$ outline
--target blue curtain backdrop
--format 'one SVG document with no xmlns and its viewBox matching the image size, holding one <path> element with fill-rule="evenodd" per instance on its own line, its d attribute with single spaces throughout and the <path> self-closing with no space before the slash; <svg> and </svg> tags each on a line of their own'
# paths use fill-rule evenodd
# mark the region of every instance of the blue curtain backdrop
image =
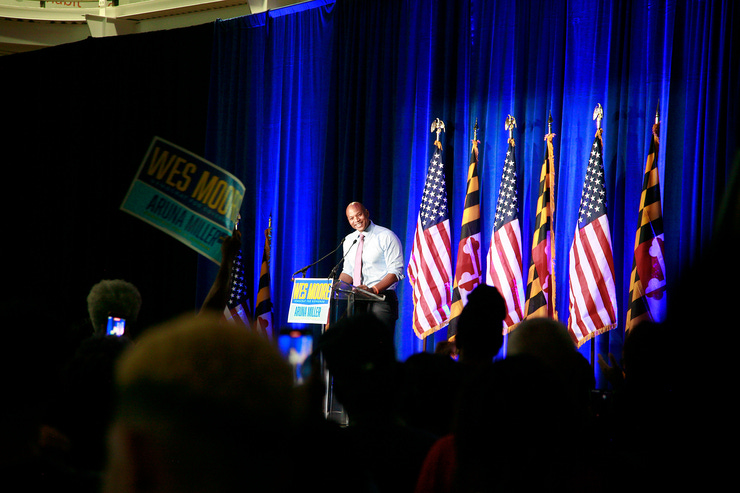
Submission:
<svg viewBox="0 0 740 493">
<path fill-rule="evenodd" d="M 248 190 L 242 209 L 245 253 L 258 273 L 268 216 L 273 215 L 272 295 L 277 325 L 286 325 L 292 273 L 331 251 L 350 230 L 343 211 L 351 200 L 363 201 L 375 222 L 393 229 L 403 242 L 408 263 L 433 135 L 429 125 L 438 117 L 445 121 L 444 148 L 454 246 L 459 238 L 473 125 L 479 123 L 482 230 L 488 248 L 507 139 L 504 122 L 508 114 L 514 115 L 524 260 L 528 266 L 547 118 L 552 113 L 556 167 L 555 209 L 557 306 L 562 322 L 568 322 L 568 254 L 573 238 L 588 154 L 596 128 L 592 115 L 597 102 L 603 106 L 608 215 L 612 231 L 620 326 L 581 347 L 582 353 L 621 353 L 639 200 L 650 133 L 658 103 L 661 117 L 659 166 L 662 191 L 669 292 L 685 266 L 705 249 L 738 145 L 736 115 L 740 90 L 740 14 L 732 1 L 607 0 L 551 1 L 410 0 L 395 2 L 357 1 L 314 1 L 299 6 L 215 23 L 206 157 L 240 176 Z M 396 334 L 397 355 L 402 359 L 424 348 L 411 329 L 411 288 L 406 278 L 400 284 L 401 315 Z M 201 261 L 199 292 L 204 296 L 215 274 L 216 265 Z M 340 257 L 339 253 L 309 270 L 309 277 L 325 277 Z"/>
</svg>

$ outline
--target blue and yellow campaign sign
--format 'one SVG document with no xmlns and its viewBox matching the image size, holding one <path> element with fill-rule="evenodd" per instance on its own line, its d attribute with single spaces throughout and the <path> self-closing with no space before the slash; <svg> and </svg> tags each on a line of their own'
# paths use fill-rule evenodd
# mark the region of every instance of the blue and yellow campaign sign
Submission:
<svg viewBox="0 0 740 493">
<path fill-rule="evenodd" d="M 326 324 L 328 320 L 333 281 L 332 279 L 318 279 L 302 278 L 300 279 L 295 279 L 291 299 L 288 319 L 288 323 L 299 323 Z"/>
<path fill-rule="evenodd" d="M 214 262 L 220 263 L 222 238 L 232 234 L 245 192 L 245 186 L 233 175 L 198 156 L 159 137 L 155 137 L 122 204 L 121 209 L 139 218 L 181 241 Z"/>
</svg>

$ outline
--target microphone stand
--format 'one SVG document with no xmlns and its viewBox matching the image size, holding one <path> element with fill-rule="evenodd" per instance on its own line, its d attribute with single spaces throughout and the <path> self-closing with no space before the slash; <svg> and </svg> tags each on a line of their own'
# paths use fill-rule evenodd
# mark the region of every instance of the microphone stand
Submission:
<svg viewBox="0 0 740 493">
<path fill-rule="evenodd" d="M 292 280 L 295 280 L 297 274 L 301 274 L 304 278 L 307 270 L 311 267 L 317 264 L 328 257 L 333 254 L 343 245 L 344 238 L 337 247 L 325 256 L 295 272 L 292 276 Z"/>
<path fill-rule="evenodd" d="M 333 413 L 338 413 L 340 418 L 345 424 L 348 422 L 345 411 L 340 407 L 336 411 L 336 405 L 333 386 L 333 379 L 325 365 L 322 357 L 322 365 L 324 377 L 325 392 L 324 397 L 324 415 L 326 419 Z M 337 271 L 344 261 L 352 246 L 357 243 L 359 238 L 355 239 L 337 264 L 332 269 L 328 278 L 333 280 L 332 287 L 331 297 L 334 298 L 338 283 L 337 276 Z M 351 306 L 353 302 L 351 293 L 348 299 L 347 313 L 351 313 Z"/>
</svg>

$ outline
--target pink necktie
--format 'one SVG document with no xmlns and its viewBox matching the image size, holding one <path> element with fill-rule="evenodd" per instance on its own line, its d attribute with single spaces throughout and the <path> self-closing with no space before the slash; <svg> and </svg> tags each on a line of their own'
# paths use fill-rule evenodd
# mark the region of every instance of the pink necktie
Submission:
<svg viewBox="0 0 740 493">
<path fill-rule="evenodd" d="M 360 233 L 359 238 L 359 243 L 357 248 L 354 266 L 353 281 L 353 285 L 357 286 L 361 285 L 362 269 L 362 256 L 364 241 L 364 235 Z"/>
</svg>

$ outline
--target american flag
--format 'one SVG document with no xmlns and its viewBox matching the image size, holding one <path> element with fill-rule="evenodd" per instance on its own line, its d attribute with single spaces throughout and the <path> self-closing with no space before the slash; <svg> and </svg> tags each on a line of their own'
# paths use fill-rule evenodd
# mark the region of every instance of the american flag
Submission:
<svg viewBox="0 0 740 493">
<path fill-rule="evenodd" d="M 442 148 L 438 139 L 434 144 L 434 153 L 427 169 L 426 179 L 417 220 L 417 225 L 409 264 L 407 269 L 413 290 L 413 328 L 416 335 L 422 339 L 443 327 L 449 321 L 451 300 L 450 291 L 450 281 L 452 277 L 450 232 L 445 177 L 442 161 Z"/>
<path fill-rule="evenodd" d="M 635 239 L 634 256 L 630 286 L 630 300 L 626 320 L 625 330 L 628 331 L 639 322 L 643 320 L 662 322 L 665 317 L 666 309 L 666 274 L 664 256 L 664 239 L 659 178 L 657 163 L 659 144 L 659 122 L 652 127 L 652 137 L 646 162 L 638 219 L 638 226 Z"/>
<path fill-rule="evenodd" d="M 554 134 L 549 132 L 545 137 L 546 145 L 545 155 L 540 174 L 539 192 L 532 245 L 526 292 L 525 317 L 548 317 L 557 320 L 558 316 L 555 304 L 555 295 L 556 287 L 554 267 L 554 229 L 553 225 L 554 215 L 554 154 L 552 142 Z"/>
<path fill-rule="evenodd" d="M 598 129 L 591 151 L 580 204 L 578 221 L 570 254 L 570 293 L 568 331 L 578 347 L 590 339 L 617 326 L 616 294 L 610 230 L 606 213 L 606 196 L 603 157 L 602 129 Z"/>
<path fill-rule="evenodd" d="M 254 327 L 256 332 L 269 339 L 274 338 L 272 319 L 271 284 L 269 267 L 271 246 L 272 231 L 271 216 L 268 227 L 265 231 L 265 241 L 260 272 L 258 290 L 256 299 Z"/>
<path fill-rule="evenodd" d="M 480 201 L 478 167 L 478 153 L 477 140 L 473 139 L 470 164 L 468 169 L 467 186 L 461 229 L 461 238 L 459 242 L 452 296 L 451 312 L 448 333 L 450 339 L 456 335 L 458 318 L 467 302 L 468 295 L 479 285 L 483 282 L 483 274 L 481 266 L 481 250 Z"/>
<path fill-rule="evenodd" d="M 499 190 L 491 242 L 487 257 L 486 283 L 497 288 L 506 302 L 507 314 L 502 325 L 507 332 L 523 319 L 524 300 L 523 289 L 522 266 L 521 231 L 518 216 L 517 184 L 515 150 L 515 143 L 513 139 L 509 139 Z"/>
<path fill-rule="evenodd" d="M 229 296 L 225 310 L 225 316 L 228 320 L 251 327 L 251 314 L 250 302 L 248 295 L 247 285 L 245 281 L 243 258 L 241 249 L 240 248 L 234 258 L 230 274 L 230 289 Z"/>
</svg>

